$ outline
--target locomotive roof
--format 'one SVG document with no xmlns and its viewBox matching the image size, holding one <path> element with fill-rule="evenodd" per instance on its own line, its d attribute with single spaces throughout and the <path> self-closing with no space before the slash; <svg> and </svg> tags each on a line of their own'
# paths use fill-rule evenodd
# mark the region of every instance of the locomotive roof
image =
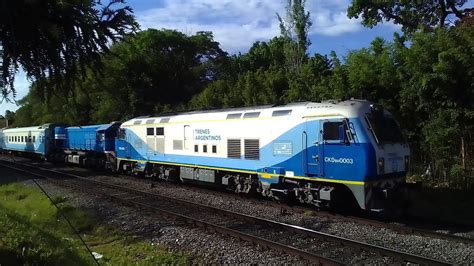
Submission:
<svg viewBox="0 0 474 266">
<path fill-rule="evenodd" d="M 226 119 L 227 115 L 232 114 L 256 112 L 260 112 L 262 117 L 271 117 L 273 111 L 279 111 L 287 110 L 291 111 L 291 116 L 298 116 L 302 117 L 311 115 L 316 116 L 341 116 L 348 117 L 358 114 L 361 109 L 369 108 L 371 102 L 364 100 L 355 100 L 340 101 L 332 100 L 321 102 L 299 102 L 282 105 L 267 105 L 248 107 L 198 111 L 186 112 L 157 116 L 156 117 L 146 116 L 138 117 L 130 120 L 123 123 L 124 126 L 143 124 L 170 123 L 188 121 L 196 121 L 208 119 Z"/>
</svg>

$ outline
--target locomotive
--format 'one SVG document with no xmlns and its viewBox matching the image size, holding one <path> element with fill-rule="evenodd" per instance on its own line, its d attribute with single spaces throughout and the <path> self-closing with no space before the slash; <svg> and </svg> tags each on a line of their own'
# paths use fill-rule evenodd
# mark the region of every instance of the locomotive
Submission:
<svg viewBox="0 0 474 266">
<path fill-rule="evenodd" d="M 292 197 L 303 203 L 322 207 L 354 204 L 364 210 L 379 211 L 385 209 L 399 193 L 405 183 L 405 176 L 409 166 L 410 151 L 393 116 L 381 107 L 365 100 L 349 100 L 345 101 L 308 102 L 274 106 L 265 106 L 208 111 L 191 112 L 157 117 L 138 117 L 125 122 L 83 127 L 55 126 L 52 139 L 40 138 L 42 142 L 54 143 L 44 153 L 44 158 L 89 166 L 103 167 L 120 172 L 182 182 L 196 182 L 221 186 L 238 193 L 259 193 L 267 197 L 281 198 Z M 22 129 L 4 129 L 5 150 L 17 151 L 22 149 L 10 144 L 12 134 Z M 23 146 L 23 152 L 32 152 L 26 142 Z"/>
</svg>

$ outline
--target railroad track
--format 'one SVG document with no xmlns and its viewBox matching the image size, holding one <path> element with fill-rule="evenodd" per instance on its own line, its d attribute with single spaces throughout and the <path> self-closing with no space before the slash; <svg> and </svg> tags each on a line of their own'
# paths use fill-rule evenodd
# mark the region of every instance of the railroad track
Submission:
<svg viewBox="0 0 474 266">
<path fill-rule="evenodd" d="M 142 191 L 113 184 L 90 179 L 85 177 L 33 166 L 29 165 L 3 161 L 0 160 L 0 165 L 35 176 L 47 179 L 60 185 L 65 185 L 89 193 L 97 194 L 125 204 L 153 211 L 161 215 L 165 215 L 208 230 L 231 236 L 262 246 L 302 258 L 313 263 L 335 265 L 343 264 L 352 261 L 347 256 L 359 255 L 361 251 L 367 254 L 372 254 L 390 258 L 397 262 L 402 262 L 435 265 L 446 265 L 447 262 L 403 252 L 396 250 L 352 240 L 310 229 L 234 212 L 188 201 Z M 370 263 L 370 259 L 358 262 Z"/>
<path fill-rule="evenodd" d="M 448 233 L 443 233 L 425 229 L 415 227 L 407 225 L 405 225 L 410 223 L 396 220 L 390 222 L 386 222 L 375 218 L 367 218 L 358 216 L 350 215 L 345 215 L 333 213 L 326 211 L 315 211 L 310 214 L 315 216 L 330 219 L 340 220 L 346 222 L 351 222 L 360 224 L 373 226 L 378 228 L 382 228 L 389 229 L 395 232 L 408 235 L 417 235 L 437 239 L 441 239 L 456 242 L 472 245 L 474 245 L 474 238 L 455 235 Z M 309 211 L 305 208 L 299 207 L 290 207 L 290 211 L 302 213 Z M 438 228 L 442 229 L 446 228 L 445 226 L 441 226 Z M 448 226 L 449 229 L 454 226 Z"/>
<path fill-rule="evenodd" d="M 292 206 L 271 201 L 267 199 L 260 199 L 247 197 L 247 199 L 256 201 L 257 202 L 266 201 L 264 203 L 277 208 L 281 208 L 282 212 L 290 215 L 293 213 L 307 213 L 311 210 L 310 215 L 333 220 L 339 220 L 345 222 L 349 222 L 381 228 L 388 229 L 401 234 L 410 235 L 416 235 L 462 243 L 472 245 L 474 245 L 474 238 L 455 235 L 450 233 L 437 232 L 433 230 L 429 230 L 414 226 L 410 226 L 414 220 L 418 223 L 423 225 L 424 228 L 429 227 L 438 228 L 434 230 L 441 230 L 452 231 L 449 229 L 458 228 L 456 229 L 463 228 L 467 231 L 474 230 L 474 225 L 458 225 L 446 223 L 433 223 L 433 221 L 424 220 L 418 221 L 415 217 L 411 219 L 402 219 L 388 221 L 378 218 L 369 218 L 359 215 L 341 214 L 323 210 L 313 211 L 310 208 L 302 206 Z M 187 187 L 196 192 L 206 191 L 206 193 L 212 193 L 213 195 L 220 196 L 232 197 L 237 199 L 242 197 L 231 192 L 227 193 L 222 191 L 212 190 L 208 188 L 204 188 L 197 186 Z M 159 182 L 153 182 L 153 184 L 159 183 L 161 185 L 177 186 L 174 184 Z M 124 176 L 124 178 L 129 178 L 129 176 Z"/>
<path fill-rule="evenodd" d="M 400 220 L 394 220 L 388 221 L 376 218 L 369 218 L 359 215 L 353 215 L 336 213 L 322 210 L 310 212 L 310 214 L 315 216 L 333 220 L 339 220 L 345 222 L 349 222 L 381 228 L 388 229 L 401 234 L 410 235 L 416 235 L 433 238 L 473 245 L 474 245 L 474 238 L 455 235 L 450 233 L 437 232 L 433 230 L 429 230 L 418 227 L 410 226 L 413 222 L 409 219 Z M 292 206 L 275 202 L 267 199 L 260 199 L 247 197 L 247 199 L 256 201 L 257 202 L 265 201 L 265 203 L 274 207 L 281 208 L 282 212 L 287 214 L 298 213 L 307 213 L 310 208 L 302 206 Z M 474 230 L 474 226 L 460 225 L 460 226 L 443 223 L 433 223 L 433 221 L 425 221 L 418 222 L 425 228 L 429 225 L 429 227 L 436 228 L 440 230 L 444 230 L 457 227 L 466 228 L 466 230 Z M 187 188 L 197 192 L 206 191 L 206 193 L 212 193 L 213 195 L 231 197 L 238 199 L 242 197 L 232 192 L 225 192 L 198 186 L 188 186 Z M 157 184 L 169 186 L 177 186 L 174 184 L 157 181 L 152 181 L 152 184 Z M 132 178 L 135 180 L 144 181 L 144 179 L 140 179 Z M 130 176 L 123 176 L 123 178 L 130 178 Z M 150 180 L 146 179 L 147 184 L 149 184 Z"/>
</svg>

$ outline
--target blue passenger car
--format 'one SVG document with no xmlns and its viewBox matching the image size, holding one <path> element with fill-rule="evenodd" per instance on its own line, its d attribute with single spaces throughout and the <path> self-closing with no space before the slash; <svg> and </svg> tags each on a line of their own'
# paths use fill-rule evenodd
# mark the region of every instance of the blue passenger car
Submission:
<svg viewBox="0 0 474 266">
<path fill-rule="evenodd" d="M 33 155 L 45 159 L 49 159 L 56 151 L 54 144 L 54 128 L 59 124 L 46 124 L 41 126 L 27 127 L 5 129 L 3 130 L 4 146 L 4 150 L 12 153 Z"/>
<path fill-rule="evenodd" d="M 62 151 L 61 155 L 66 163 L 70 163 L 87 166 L 103 166 L 109 162 L 113 163 L 112 159 L 115 158 L 115 139 L 117 130 L 121 123 L 112 123 L 108 124 L 68 127 L 55 127 L 55 142 L 58 149 Z"/>
<path fill-rule="evenodd" d="M 4 152 L 3 151 L 5 147 L 5 143 L 3 131 L 4 130 L 0 129 L 0 152 Z"/>
</svg>

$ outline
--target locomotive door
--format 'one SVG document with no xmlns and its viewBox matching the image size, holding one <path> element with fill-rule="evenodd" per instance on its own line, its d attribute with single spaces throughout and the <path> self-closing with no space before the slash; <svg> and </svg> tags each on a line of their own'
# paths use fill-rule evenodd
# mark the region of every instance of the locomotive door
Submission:
<svg viewBox="0 0 474 266">
<path fill-rule="evenodd" d="M 303 166 L 305 175 L 310 177 L 319 176 L 323 175 L 322 169 L 323 171 L 321 158 L 323 158 L 322 153 L 321 146 L 320 148 L 321 140 L 320 125 L 319 121 L 306 121 L 306 128 L 302 135 L 303 155 L 304 159 Z"/>
<path fill-rule="evenodd" d="M 346 177 L 351 175 L 354 169 L 350 166 L 353 164 L 353 159 L 351 155 L 351 150 L 350 139 L 352 139 L 352 135 L 350 133 L 347 119 L 339 118 L 333 118 L 329 119 L 320 120 L 320 139 L 321 139 L 319 147 L 320 151 L 320 170 L 324 177 L 329 178 L 337 178 L 335 179 Z"/>
</svg>

